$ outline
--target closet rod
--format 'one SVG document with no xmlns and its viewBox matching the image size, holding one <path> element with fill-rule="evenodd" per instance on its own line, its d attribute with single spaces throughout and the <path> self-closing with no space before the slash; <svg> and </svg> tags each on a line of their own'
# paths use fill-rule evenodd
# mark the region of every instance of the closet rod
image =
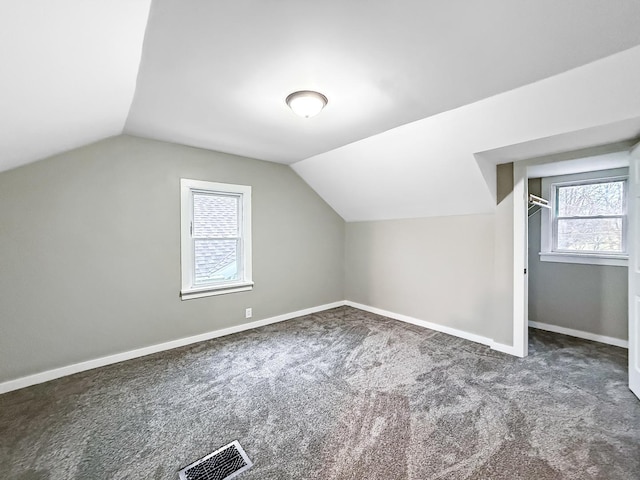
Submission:
<svg viewBox="0 0 640 480">
<path fill-rule="evenodd" d="M 545 199 L 532 194 L 529 194 L 529 204 L 537 206 L 544 208 L 551 208 L 548 201 Z"/>
</svg>

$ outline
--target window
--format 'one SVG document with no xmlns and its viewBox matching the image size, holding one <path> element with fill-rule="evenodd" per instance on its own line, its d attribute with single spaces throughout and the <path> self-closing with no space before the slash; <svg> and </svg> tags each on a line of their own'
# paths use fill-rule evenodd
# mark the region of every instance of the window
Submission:
<svg viewBox="0 0 640 480">
<path fill-rule="evenodd" d="M 251 290 L 253 285 L 251 278 L 251 186 L 246 186 L 181 179 L 181 252 L 182 282 L 181 295 L 183 300 L 192 298 Z"/>
<path fill-rule="evenodd" d="M 627 254 L 626 245 L 627 223 L 627 183 L 626 170 L 622 169 L 605 173 L 601 172 L 543 179 L 543 194 L 547 193 L 551 206 L 542 222 L 542 244 L 541 261 L 558 261 L 574 263 L 588 263 L 618 265 L 626 265 Z"/>
</svg>

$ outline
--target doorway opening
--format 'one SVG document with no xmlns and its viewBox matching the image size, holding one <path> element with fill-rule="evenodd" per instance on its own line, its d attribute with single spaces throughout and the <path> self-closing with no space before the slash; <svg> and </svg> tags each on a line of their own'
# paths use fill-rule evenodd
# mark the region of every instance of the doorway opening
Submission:
<svg viewBox="0 0 640 480">
<path fill-rule="evenodd" d="M 627 230 L 628 166 L 617 168 L 547 176 L 528 178 L 527 185 L 530 198 L 527 217 L 528 327 L 621 347 L 628 348 L 628 271 Z M 624 163 L 627 153 L 621 152 L 618 163 Z"/>
<path fill-rule="evenodd" d="M 597 336 L 593 341 L 611 340 L 623 346 L 628 343 L 628 371 L 629 387 L 639 399 L 640 397 L 640 245 L 640 143 L 625 149 L 596 154 L 585 152 L 567 154 L 544 157 L 514 163 L 514 198 L 523 200 L 514 202 L 513 217 L 513 243 L 514 249 L 513 276 L 514 350 L 521 356 L 528 355 L 529 337 L 529 270 L 530 266 L 528 201 L 529 191 L 529 180 L 626 168 L 628 172 L 627 182 L 628 188 L 625 211 L 627 226 L 625 238 L 628 255 L 627 278 L 628 283 L 627 296 L 628 338 L 586 331 Z M 552 323 L 546 324 L 570 329 L 557 333 L 573 334 L 585 331 Z M 540 226 L 540 252 L 530 252 L 539 254 L 552 253 L 544 251 L 544 232 Z M 557 205 L 552 207 L 558 220 L 573 216 L 558 211 Z M 551 293 L 561 299 L 567 297 L 566 289 L 557 291 Z M 539 315 L 540 309 L 531 308 L 532 316 Z M 539 328 L 543 322 L 538 318 L 532 318 Z M 558 323 L 558 315 L 552 315 L 552 322 Z M 531 189 L 537 188 L 536 180 L 532 180 Z M 599 219 L 610 216 L 603 214 L 593 216 Z M 600 327 L 606 323 L 606 319 L 600 319 Z M 563 285 L 573 282 L 565 279 Z M 578 285 L 585 279 L 580 277 Z M 602 289 L 598 296 L 603 298 Z M 557 189 L 551 195 L 558 195 Z M 544 195 L 544 185 L 540 193 Z M 548 296 L 543 301 L 550 301 Z M 557 223 L 553 228 L 559 229 Z"/>
</svg>

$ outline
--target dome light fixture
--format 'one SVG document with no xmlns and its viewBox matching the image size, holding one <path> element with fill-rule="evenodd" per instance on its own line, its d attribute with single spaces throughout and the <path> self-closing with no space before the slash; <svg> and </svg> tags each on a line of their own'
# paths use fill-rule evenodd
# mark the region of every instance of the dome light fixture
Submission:
<svg viewBox="0 0 640 480">
<path fill-rule="evenodd" d="M 294 92 L 287 96 L 286 101 L 287 104 L 296 115 L 305 118 L 310 118 L 316 115 L 327 105 L 328 101 L 327 97 L 320 93 L 314 91 L 305 90 Z"/>
</svg>

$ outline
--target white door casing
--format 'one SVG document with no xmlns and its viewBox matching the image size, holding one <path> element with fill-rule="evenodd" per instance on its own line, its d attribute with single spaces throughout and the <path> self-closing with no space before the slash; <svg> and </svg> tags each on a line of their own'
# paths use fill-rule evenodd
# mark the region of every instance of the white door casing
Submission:
<svg viewBox="0 0 640 480">
<path fill-rule="evenodd" d="M 513 243 L 514 251 L 513 274 L 513 335 L 514 355 L 525 358 L 528 354 L 528 272 L 528 257 L 527 222 L 528 218 L 527 211 L 528 206 L 527 167 L 523 162 L 514 162 L 513 211 Z"/>
<path fill-rule="evenodd" d="M 629 307 L 629 339 L 628 343 L 629 367 L 629 387 L 638 398 L 640 398 L 640 229 L 640 143 L 631 150 L 629 174 L 629 189 L 628 214 L 629 223 L 627 244 L 629 252 L 629 262 L 628 266 L 629 278 L 629 293 L 628 297 Z"/>
</svg>

